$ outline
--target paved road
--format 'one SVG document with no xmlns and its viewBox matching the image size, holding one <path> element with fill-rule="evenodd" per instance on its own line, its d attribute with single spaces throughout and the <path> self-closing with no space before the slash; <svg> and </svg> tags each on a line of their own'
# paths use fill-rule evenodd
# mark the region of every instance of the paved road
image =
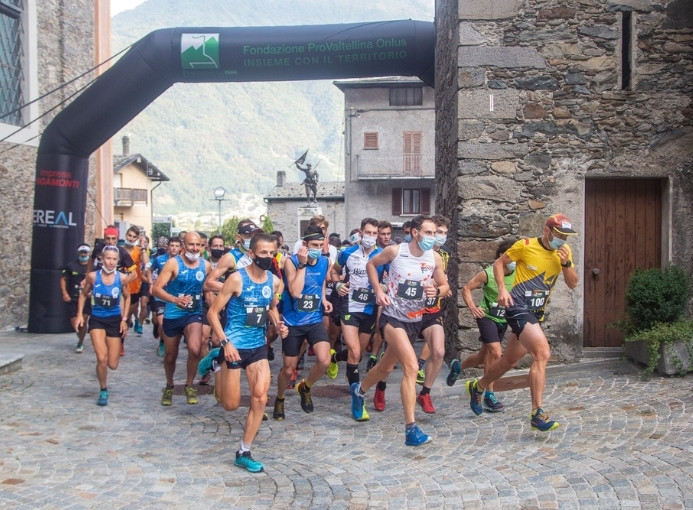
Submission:
<svg viewBox="0 0 693 510">
<path fill-rule="evenodd" d="M 199 406 L 188 406 L 179 390 L 170 409 L 158 404 L 165 375 L 147 328 L 143 337 L 129 339 L 118 371 L 109 374 L 110 404 L 105 408 L 97 407 L 93 349 L 87 344 L 83 355 L 73 353 L 74 335 L 1 334 L 0 353 L 23 352 L 22 369 L 0 376 L 0 507 L 9 508 L 247 508 L 506 508 L 693 508 L 693 378 L 655 378 L 645 383 L 625 364 L 609 368 L 602 366 L 550 376 L 545 395 L 545 406 L 562 427 L 549 433 L 532 432 L 529 426 L 529 391 L 524 389 L 499 393 L 506 406 L 506 413 L 474 417 L 468 407 L 462 383 L 448 389 L 442 373 L 433 392 L 437 415 L 427 415 L 417 410 L 417 420 L 434 441 L 418 448 L 405 447 L 396 371 L 388 392 L 388 408 L 380 414 L 369 405 L 371 420 L 360 424 L 351 419 L 343 369 L 336 381 L 322 381 L 314 391 L 315 413 L 302 413 L 296 392 L 287 393 L 286 420 L 264 422 L 253 448 L 253 456 L 265 464 L 265 473 L 251 474 L 232 465 L 247 411 L 225 412 L 210 395 L 201 395 Z M 182 383 L 184 366 L 179 359 L 176 382 Z"/>
</svg>

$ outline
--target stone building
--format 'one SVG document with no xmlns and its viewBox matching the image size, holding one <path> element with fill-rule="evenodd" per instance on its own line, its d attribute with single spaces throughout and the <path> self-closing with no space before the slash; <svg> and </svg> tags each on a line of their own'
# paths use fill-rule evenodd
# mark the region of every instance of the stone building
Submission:
<svg viewBox="0 0 693 510">
<path fill-rule="evenodd" d="M 36 156 L 40 133 L 43 129 L 79 89 L 85 86 L 95 75 L 89 74 L 68 84 L 70 80 L 93 68 L 95 60 L 95 19 L 94 2 L 90 0 L 75 0 L 68 3 L 56 0 L 7 0 L 2 2 L 0 13 L 0 29 L 2 33 L 0 80 L 0 140 L 0 208 L 3 228 L 0 237 L 0 256 L 3 260 L 3 283 L 0 287 L 0 331 L 26 325 L 28 313 L 31 234 Z M 19 107 L 57 88 L 46 97 L 23 108 Z M 90 201 L 88 217 L 93 216 L 94 204 Z"/>
<path fill-rule="evenodd" d="M 571 243 L 581 283 L 573 292 L 559 281 L 548 309 L 546 329 L 555 359 L 573 360 L 582 356 L 583 348 L 621 345 L 620 332 L 608 325 L 621 316 L 626 278 L 637 267 L 656 267 L 674 263 L 693 273 L 693 104 L 693 5 L 690 0 L 473 0 L 437 0 L 436 5 L 436 125 L 437 211 L 453 213 L 457 264 L 451 264 L 451 278 L 458 288 L 492 259 L 498 242 L 505 238 L 541 235 L 545 217 L 558 212 L 566 213 L 581 235 Z M 473 320 L 460 298 L 447 323 L 449 353 L 479 346 Z"/>
<path fill-rule="evenodd" d="M 362 219 L 367 216 L 393 223 L 393 236 L 399 236 L 402 223 L 419 214 L 430 214 L 435 208 L 435 105 L 434 90 L 416 78 L 392 77 L 386 78 L 343 80 L 333 82 L 344 93 L 345 103 L 345 231 L 359 227 Z"/>
</svg>

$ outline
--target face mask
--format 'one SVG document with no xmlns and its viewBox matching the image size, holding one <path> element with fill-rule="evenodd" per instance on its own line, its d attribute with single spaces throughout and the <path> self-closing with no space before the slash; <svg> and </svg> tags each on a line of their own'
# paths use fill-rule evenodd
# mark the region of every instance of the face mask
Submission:
<svg viewBox="0 0 693 510">
<path fill-rule="evenodd" d="M 243 245 L 246 251 L 250 249 L 250 244 L 251 240 L 249 239 L 245 240 L 244 239 Z"/>
<path fill-rule="evenodd" d="M 412 240 L 412 238 L 411 234 L 408 234 L 403 237 L 403 242 L 408 243 Z"/>
<path fill-rule="evenodd" d="M 361 241 L 361 237 L 359 233 L 355 233 L 351 236 L 350 236 L 349 240 L 351 244 L 355 244 Z"/>
<path fill-rule="evenodd" d="M 212 249 L 210 250 L 211 256 L 216 259 L 217 259 L 221 258 L 224 254 L 224 250 L 222 249 Z"/>
<path fill-rule="evenodd" d="M 135 246 L 136 242 L 137 241 L 130 241 L 126 239 L 124 242 L 125 245 L 130 247 Z"/>
<path fill-rule="evenodd" d="M 435 245 L 440 247 L 440 246 L 444 245 L 447 239 L 447 236 L 445 235 L 436 235 L 435 238 Z"/>
<path fill-rule="evenodd" d="M 272 257 L 256 257 L 253 259 L 253 263 L 261 269 L 265 271 L 270 270 L 272 267 Z"/>
<path fill-rule="evenodd" d="M 506 266 L 508 269 L 508 270 L 512 272 L 513 271 L 516 269 L 516 262 L 513 261 L 513 262 L 507 264 Z"/>
<path fill-rule="evenodd" d="M 436 239 L 434 236 L 422 236 L 422 240 L 418 241 L 418 244 L 420 248 L 424 251 L 428 251 L 432 249 L 434 247 Z"/>
<path fill-rule="evenodd" d="M 158 248 L 157 251 L 157 255 L 162 255 L 166 253 L 167 252 L 167 248 Z"/>
<path fill-rule="evenodd" d="M 108 270 L 104 265 L 102 268 L 102 272 L 106 274 L 113 274 L 111 273 L 115 272 L 115 268 Z"/>
<path fill-rule="evenodd" d="M 199 259 L 200 255 L 199 251 L 198 253 L 185 252 L 185 256 L 189 261 L 193 262 Z"/>
<path fill-rule="evenodd" d="M 559 249 L 560 247 L 564 245 L 566 241 L 557 237 L 554 236 L 552 240 L 548 244 L 555 250 Z"/>
<path fill-rule="evenodd" d="M 322 254 L 322 250 L 320 249 L 309 249 L 308 252 L 308 257 L 311 259 L 315 259 L 319 258 Z"/>
<path fill-rule="evenodd" d="M 88 255 L 82 256 L 80 255 L 78 258 L 80 262 L 87 262 L 89 260 L 89 256 Z"/>
<path fill-rule="evenodd" d="M 361 243 L 364 248 L 369 249 L 374 246 L 377 240 L 377 238 L 366 235 L 364 235 L 361 240 Z"/>
</svg>

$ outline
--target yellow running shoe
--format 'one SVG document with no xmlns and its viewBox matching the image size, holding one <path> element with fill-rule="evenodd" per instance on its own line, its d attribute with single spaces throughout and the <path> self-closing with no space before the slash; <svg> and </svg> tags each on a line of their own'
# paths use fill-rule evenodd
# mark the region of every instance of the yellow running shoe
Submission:
<svg viewBox="0 0 693 510">
<path fill-rule="evenodd" d="M 198 404 L 198 400 L 196 390 L 191 386 L 185 386 L 185 393 L 187 400 L 187 404 L 192 405 Z"/>
<path fill-rule="evenodd" d="M 339 370 L 339 367 L 337 363 L 333 361 L 331 361 L 327 368 L 326 372 L 329 378 L 333 380 L 337 378 Z M 330 352 L 331 360 L 333 360 L 336 353 L 335 349 L 331 349 Z"/>
</svg>

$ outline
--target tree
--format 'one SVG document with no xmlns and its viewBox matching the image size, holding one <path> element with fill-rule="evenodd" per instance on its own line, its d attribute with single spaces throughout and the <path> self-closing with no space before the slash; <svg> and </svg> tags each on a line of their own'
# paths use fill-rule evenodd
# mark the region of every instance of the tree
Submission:
<svg viewBox="0 0 693 510">
<path fill-rule="evenodd" d="M 263 222 L 261 228 L 265 231 L 263 232 L 269 233 L 273 232 L 275 230 L 271 219 L 269 215 L 265 215 L 261 218 Z"/>
<path fill-rule="evenodd" d="M 239 220 L 239 218 L 235 215 L 230 218 L 224 221 L 221 233 L 224 238 L 226 245 L 232 245 L 235 243 Z"/>
<path fill-rule="evenodd" d="M 169 238 L 171 235 L 171 223 L 165 222 L 160 223 L 152 223 L 151 239 L 151 243 L 155 246 L 156 240 L 160 237 L 164 237 Z"/>
</svg>

